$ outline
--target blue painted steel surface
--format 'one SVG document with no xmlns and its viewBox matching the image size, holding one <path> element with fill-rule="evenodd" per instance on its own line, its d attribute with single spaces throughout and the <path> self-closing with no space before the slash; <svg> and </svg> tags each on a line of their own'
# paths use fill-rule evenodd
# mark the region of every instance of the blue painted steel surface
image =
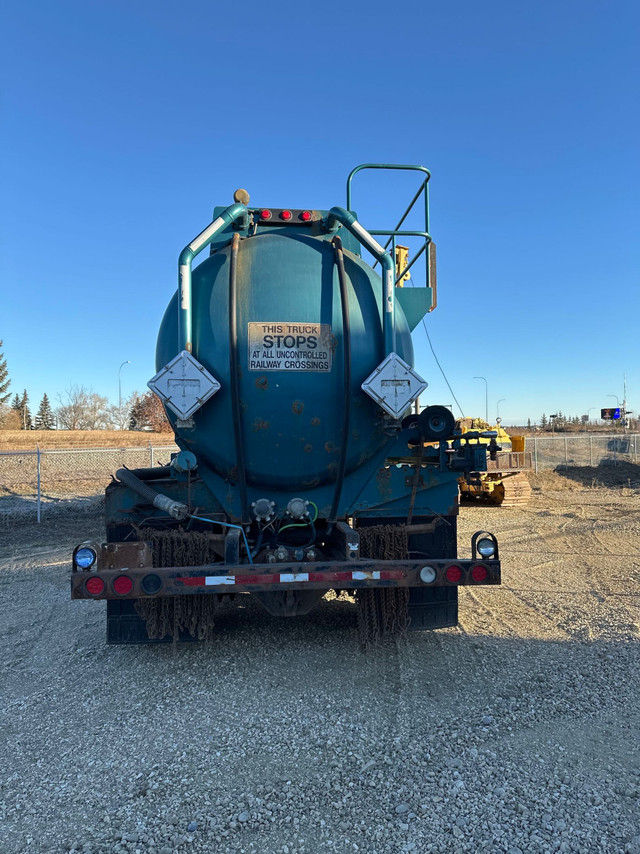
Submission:
<svg viewBox="0 0 640 854">
<path fill-rule="evenodd" d="M 327 500 L 332 492 L 341 445 L 342 408 L 344 404 L 342 318 L 334 251 L 327 238 L 310 237 L 292 229 L 289 236 L 269 232 L 241 241 L 238 262 L 238 344 L 240 356 L 240 393 L 248 485 L 262 495 L 273 492 L 299 494 L 328 485 Z M 225 245 L 193 270 L 193 354 L 222 384 L 221 390 L 194 415 L 194 429 L 175 427 L 178 445 L 196 453 L 201 473 L 210 488 L 220 497 L 221 481 L 235 481 L 235 457 L 231 408 L 228 328 L 229 248 Z M 347 475 L 365 467 L 371 471 L 381 464 L 380 451 L 390 444 L 380 409 L 359 387 L 384 357 L 381 314 L 381 278 L 354 253 L 345 252 L 351 326 L 352 385 L 349 396 L 352 413 L 347 459 Z M 248 370 L 249 350 L 248 323 L 328 323 L 333 337 L 330 372 Z M 177 295 L 173 299 L 162 322 L 157 347 L 157 364 L 160 368 L 174 356 L 178 348 Z M 397 354 L 412 365 L 413 349 L 408 325 L 400 308 L 397 313 Z M 347 488 L 342 509 L 345 513 L 351 491 Z"/>
</svg>

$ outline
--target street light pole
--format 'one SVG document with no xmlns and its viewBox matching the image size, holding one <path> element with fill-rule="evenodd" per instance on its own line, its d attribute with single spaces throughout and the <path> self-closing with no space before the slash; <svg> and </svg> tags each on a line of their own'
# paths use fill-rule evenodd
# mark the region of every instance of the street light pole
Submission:
<svg viewBox="0 0 640 854">
<path fill-rule="evenodd" d="M 499 408 L 501 402 L 504 402 L 508 399 L 501 399 L 497 401 L 497 419 L 501 418 L 500 417 Z"/>
<path fill-rule="evenodd" d="M 120 366 L 118 372 L 118 377 L 119 399 L 118 409 L 119 417 L 121 418 L 122 397 L 121 386 L 121 371 L 125 364 L 131 364 L 130 360 L 125 360 Z M 120 424 L 120 429 L 123 429 L 121 422 Z"/>
<path fill-rule="evenodd" d="M 480 379 L 484 381 L 485 385 L 485 420 L 487 424 L 489 424 L 488 413 L 488 382 L 484 376 L 474 376 L 473 379 Z"/>
</svg>

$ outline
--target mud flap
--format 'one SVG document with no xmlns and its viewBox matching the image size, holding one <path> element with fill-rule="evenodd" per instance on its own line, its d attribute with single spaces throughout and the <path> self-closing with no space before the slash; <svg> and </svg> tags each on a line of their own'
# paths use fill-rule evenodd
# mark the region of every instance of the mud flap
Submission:
<svg viewBox="0 0 640 854">
<path fill-rule="evenodd" d="M 409 607 L 408 605 L 410 621 L 409 631 L 418 631 L 430 629 L 437 629 L 457 626 L 458 620 L 458 589 L 454 587 L 440 587 L 430 589 L 414 588 L 410 589 Z"/>
<path fill-rule="evenodd" d="M 114 600 L 107 600 L 107 644 L 111 645 L 118 644 L 145 644 L 172 643 L 173 639 L 170 635 L 162 639 L 150 639 L 147 634 L 146 623 L 137 613 L 134 606 L 134 599 L 120 601 Z M 187 633 L 181 632 L 178 641 L 183 642 L 198 642 L 196 638 L 192 637 Z"/>
</svg>

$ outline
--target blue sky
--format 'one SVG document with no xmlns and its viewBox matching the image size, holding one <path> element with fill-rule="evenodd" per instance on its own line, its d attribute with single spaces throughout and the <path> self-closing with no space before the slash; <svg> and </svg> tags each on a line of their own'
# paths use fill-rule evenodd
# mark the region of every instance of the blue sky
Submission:
<svg viewBox="0 0 640 854">
<path fill-rule="evenodd" d="M 640 409 L 640 369 L 638 361 L 640 144 L 640 5 L 635 2 L 486 2 L 316 5 L 308 3 L 78 2 L 11 4 L 3 18 L 0 244 L 0 328 L 14 392 L 27 388 L 34 410 L 45 390 L 53 401 L 71 384 L 85 385 L 117 402 L 119 364 L 130 359 L 122 372 L 123 395 L 142 389 L 153 374 L 156 330 L 175 285 L 178 252 L 209 222 L 213 205 L 230 203 L 236 186 L 246 187 L 257 205 L 327 208 L 344 202 L 346 174 L 362 162 L 422 163 L 431 169 L 431 230 L 438 247 L 439 308 L 426 318 L 433 346 L 466 415 L 484 415 L 484 384 L 473 376 L 488 378 L 490 417 L 495 417 L 498 398 L 505 423 L 518 423 L 557 411 L 578 415 L 621 399 L 626 371 L 629 408 Z M 356 206 L 365 228 L 392 227 L 413 190 L 407 181 L 372 176 L 361 182 Z M 420 327 L 414 334 L 417 368 L 430 384 L 423 403 L 453 403 Z"/>
</svg>

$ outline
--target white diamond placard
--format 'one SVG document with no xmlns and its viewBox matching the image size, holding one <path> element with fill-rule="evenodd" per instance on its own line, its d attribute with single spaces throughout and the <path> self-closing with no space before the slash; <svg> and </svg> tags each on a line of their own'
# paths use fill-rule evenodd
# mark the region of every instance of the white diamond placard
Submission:
<svg viewBox="0 0 640 854">
<path fill-rule="evenodd" d="M 361 388 L 390 415 L 397 420 L 429 385 L 402 359 L 396 353 L 390 353 L 362 384 Z"/>
<path fill-rule="evenodd" d="M 221 388 L 220 384 L 192 354 L 183 350 L 157 373 L 147 384 L 174 413 L 183 420 L 190 418 L 199 408 Z"/>
</svg>

